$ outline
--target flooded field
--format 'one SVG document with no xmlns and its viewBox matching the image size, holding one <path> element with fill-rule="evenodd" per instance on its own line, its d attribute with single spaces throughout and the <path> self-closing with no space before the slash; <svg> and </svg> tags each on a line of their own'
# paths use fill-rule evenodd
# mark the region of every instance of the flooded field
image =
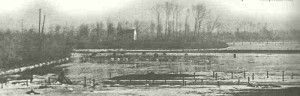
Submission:
<svg viewBox="0 0 300 96">
<path fill-rule="evenodd" d="M 52 66 L 49 71 L 48 67 L 42 68 L 42 70 L 34 70 L 37 72 L 41 71 L 44 74 L 37 74 L 32 82 L 27 86 L 23 84 L 19 85 L 11 84 L 3 85 L 4 87 L 0 93 L 5 96 L 17 96 L 26 92 L 32 89 L 44 95 L 60 95 L 95 96 L 100 94 L 103 95 L 115 96 L 124 95 L 139 95 L 162 96 L 169 94 L 178 95 L 188 95 L 192 96 L 199 95 L 226 95 L 241 96 L 239 95 L 253 96 L 264 92 L 266 96 L 274 96 L 272 94 L 275 89 L 282 90 L 283 94 L 292 94 L 288 96 L 294 96 L 299 93 L 296 91 L 300 84 L 300 59 L 299 61 L 300 54 L 252 54 L 212 53 L 141 53 L 114 54 L 110 53 L 88 54 L 73 53 L 71 61 L 63 64 Z M 62 85 L 58 83 L 54 77 L 51 81 L 46 81 L 50 73 L 58 74 L 64 72 L 68 78 L 72 81 L 73 85 Z M 12 90 L 18 90 L 14 93 L 11 93 Z M 43 87 L 46 83 L 48 87 L 43 88 Z M 29 72 L 23 72 L 23 75 L 26 74 Z M 51 71 L 54 69 L 60 69 L 55 71 Z M 288 89 L 290 85 L 293 89 Z M 48 70 L 45 74 L 44 70 Z M 17 81 L 22 82 L 22 80 Z"/>
<path fill-rule="evenodd" d="M 195 96 L 202 95 L 256 96 L 280 96 L 283 94 L 287 96 L 297 96 L 300 91 L 294 91 L 300 89 L 300 54 L 252 53 L 221 53 L 181 52 L 173 53 L 161 51 L 151 52 L 152 51 L 144 52 L 142 50 L 131 52 L 121 52 L 117 53 L 113 52 L 104 53 L 96 52 L 100 50 L 91 50 L 98 53 L 72 53 L 71 59 L 61 63 L 49 62 L 37 64 L 38 67 L 29 66 L 29 70 L 21 71 L 7 76 L 9 82 L 1 84 L 0 96 L 13 96 L 26 95 L 25 93 L 33 90 L 41 95 L 48 95 L 63 96 L 67 95 L 74 96 L 96 96 L 100 95 L 113 96 L 127 95 L 134 96 L 139 96 L 143 95 L 150 96 L 181 95 Z M 58 82 L 59 75 L 64 73 L 66 78 L 70 79 L 73 84 L 62 84 Z M 236 43 L 229 48 L 229 50 L 239 48 L 238 46 L 248 46 L 247 43 Z M 252 43 L 252 47 L 270 46 Z M 298 44 L 290 44 L 296 51 Z M 30 75 L 33 75 L 33 81 L 28 83 Z M 276 45 L 280 50 L 281 42 Z M 91 51 L 90 48 L 84 51 Z M 275 46 L 267 48 L 272 49 Z"/>
</svg>

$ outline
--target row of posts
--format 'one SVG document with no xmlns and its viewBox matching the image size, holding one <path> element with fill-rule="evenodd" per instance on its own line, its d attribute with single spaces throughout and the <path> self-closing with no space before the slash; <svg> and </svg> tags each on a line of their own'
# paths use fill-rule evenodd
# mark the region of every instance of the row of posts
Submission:
<svg viewBox="0 0 300 96">
<path fill-rule="evenodd" d="M 218 75 L 214 70 L 213 72 L 213 79 L 214 77 L 216 81 L 218 79 Z M 285 79 L 284 76 L 285 78 L 285 71 L 282 71 L 282 81 L 286 80 Z M 243 77 L 246 78 L 246 71 L 243 71 Z M 252 78 L 253 81 L 255 77 L 255 75 L 253 72 L 251 76 Z M 291 79 L 294 79 L 294 73 L 291 73 Z M 232 71 L 231 74 L 231 79 L 235 78 L 233 77 L 234 73 Z M 267 78 L 269 78 L 269 71 L 267 71 Z M 194 72 L 194 74 L 195 74 L 195 73 Z"/>
<path fill-rule="evenodd" d="M 180 74 L 180 78 L 182 81 L 182 86 L 186 86 L 186 82 L 185 77 Z M 219 80 L 218 79 L 218 73 L 214 71 L 213 72 L 213 78 L 215 78 L 215 80 Z M 84 82 L 83 87 L 87 87 L 87 83 L 85 82 L 87 82 L 87 78 L 85 76 L 84 78 Z M 95 79 L 92 79 L 92 87 L 95 88 Z M 284 81 L 285 77 L 284 79 L 285 74 L 284 73 L 286 72 L 282 71 L 282 81 Z M 253 72 L 251 76 L 252 78 L 253 81 L 255 79 L 255 75 Z M 194 71 L 193 77 L 196 82 L 196 74 Z M 243 71 L 244 78 L 246 78 L 246 71 Z M 232 71 L 231 74 L 231 79 L 235 78 L 233 77 L 234 73 Z M 247 84 L 250 84 L 250 77 L 248 77 Z M 238 78 L 238 80 L 237 84 L 240 85 L 240 78 Z M 267 78 L 269 78 L 269 71 L 267 71 Z M 294 73 L 291 74 L 291 79 L 293 79 Z M 165 78 L 164 83 L 165 84 L 167 84 L 167 80 Z M 220 86 L 220 82 L 218 81 L 217 81 L 217 85 Z M 109 74 L 109 78 L 111 79 L 111 71 Z M 203 79 L 201 79 L 201 84 L 203 84 Z M 152 84 L 154 84 L 154 80 L 152 80 Z M 131 81 L 133 80 L 129 80 L 130 85 L 131 83 Z M 49 85 L 50 83 L 50 77 L 49 79 Z M 145 81 L 148 82 L 148 80 Z"/>
</svg>

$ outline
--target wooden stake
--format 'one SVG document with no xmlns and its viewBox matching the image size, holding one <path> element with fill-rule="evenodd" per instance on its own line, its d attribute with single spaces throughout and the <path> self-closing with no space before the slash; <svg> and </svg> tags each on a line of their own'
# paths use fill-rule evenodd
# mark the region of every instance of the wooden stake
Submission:
<svg viewBox="0 0 300 96">
<path fill-rule="evenodd" d="M 284 70 L 282 73 L 282 81 L 284 81 Z"/>
<path fill-rule="evenodd" d="M 182 79 L 183 77 L 182 81 L 183 79 L 183 86 L 185 86 L 184 82 L 185 84 L 185 80 L 183 76 Z"/>
<path fill-rule="evenodd" d="M 84 77 L 84 83 L 83 87 L 86 87 L 86 77 Z"/>
<path fill-rule="evenodd" d="M 238 86 L 240 83 L 240 78 L 238 78 Z"/>
<path fill-rule="evenodd" d="M 194 79 L 196 82 L 195 75 L 195 71 L 194 74 Z"/>
<path fill-rule="evenodd" d="M 215 80 L 218 80 L 218 75 L 219 74 L 215 73 Z"/>
<path fill-rule="evenodd" d="M 51 82 L 51 78 L 48 78 L 48 83 L 50 86 Z"/>
<path fill-rule="evenodd" d="M 95 79 L 93 79 L 93 83 L 91 84 L 93 84 L 93 88 L 95 88 Z"/>
<path fill-rule="evenodd" d="M 246 78 L 246 72 L 244 70 L 243 74 L 244 72 L 244 78 Z"/>
<path fill-rule="evenodd" d="M 269 78 L 269 74 L 267 70 L 267 78 Z"/>
<path fill-rule="evenodd" d="M 132 80 L 130 78 L 129 83 L 130 85 Z"/>
<path fill-rule="evenodd" d="M 252 80 L 254 80 L 254 73 L 252 73 Z"/>
<path fill-rule="evenodd" d="M 112 75 L 110 71 L 109 73 L 109 77 L 111 80 Z"/>
<path fill-rule="evenodd" d="M 291 75 L 291 79 L 293 79 L 293 74 L 294 76 L 293 72 Z"/>
<path fill-rule="evenodd" d="M 233 72 L 231 72 L 231 79 L 233 79 Z"/>
<path fill-rule="evenodd" d="M 248 81 L 247 83 L 249 86 L 250 82 L 250 77 L 248 77 Z"/>
</svg>

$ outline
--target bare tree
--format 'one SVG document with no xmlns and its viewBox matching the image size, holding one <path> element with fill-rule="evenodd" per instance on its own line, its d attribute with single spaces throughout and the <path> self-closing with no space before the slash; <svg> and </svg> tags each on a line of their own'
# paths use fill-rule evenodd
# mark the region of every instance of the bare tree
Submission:
<svg viewBox="0 0 300 96">
<path fill-rule="evenodd" d="M 159 4 L 153 7 L 152 8 L 151 10 L 153 14 L 157 16 L 157 28 L 156 26 L 157 33 L 157 37 L 160 37 L 161 35 L 161 30 L 162 32 L 161 28 L 160 19 L 162 14 L 163 8 L 162 10 L 162 5 Z"/>
<path fill-rule="evenodd" d="M 180 4 L 174 3 L 174 14 L 172 14 L 176 17 L 173 19 L 175 19 L 173 27 L 174 29 L 175 34 L 178 34 L 178 26 L 179 18 L 183 9 L 184 8 L 178 5 Z M 177 37 L 177 35 L 174 36 Z"/>
<path fill-rule="evenodd" d="M 163 7 L 166 17 L 165 23 L 166 21 L 165 26 L 165 36 L 170 35 L 169 22 L 170 17 L 172 12 L 172 7 L 173 9 L 172 5 L 173 6 L 171 2 L 165 2 L 165 3 Z"/>
<path fill-rule="evenodd" d="M 219 18 L 220 18 L 218 15 L 214 21 L 209 21 L 207 25 L 208 29 L 207 27 L 208 32 L 207 30 L 208 34 L 209 37 L 207 38 L 211 38 L 212 34 L 212 33 L 215 29 L 220 27 L 221 25 L 220 21 L 219 23 Z"/>
<path fill-rule="evenodd" d="M 190 20 L 188 20 L 190 16 L 190 9 L 187 9 L 187 11 L 185 21 L 185 34 L 184 32 L 185 36 L 187 36 L 187 32 L 191 31 L 190 30 L 190 26 L 188 22 Z"/>
<path fill-rule="evenodd" d="M 195 22 L 195 26 L 194 35 L 195 37 L 198 33 L 199 36 L 199 31 L 201 27 L 202 22 L 204 21 L 204 17 L 206 16 L 208 11 L 207 10 L 205 6 L 206 5 L 200 4 L 193 6 L 193 8 L 192 8 L 194 12 Z"/>
</svg>

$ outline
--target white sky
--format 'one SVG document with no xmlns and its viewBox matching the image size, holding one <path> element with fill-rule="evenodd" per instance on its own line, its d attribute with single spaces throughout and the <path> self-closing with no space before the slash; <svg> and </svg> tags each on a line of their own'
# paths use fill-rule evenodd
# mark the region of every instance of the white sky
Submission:
<svg viewBox="0 0 300 96">
<path fill-rule="evenodd" d="M 137 7 L 132 7 L 140 4 L 143 7 L 148 8 L 154 5 L 158 2 L 167 0 L 0 0 L 0 28 L 4 28 L 10 24 L 14 24 L 22 19 L 28 22 L 36 22 L 37 12 L 38 8 L 42 8 L 45 15 L 47 15 L 47 19 L 53 21 L 49 23 L 63 23 L 70 22 L 85 23 L 89 21 L 93 21 L 97 20 L 101 18 L 106 18 L 107 14 L 117 14 L 122 16 L 127 15 L 134 14 L 138 16 L 147 15 L 150 14 L 145 14 L 139 10 L 129 8 L 139 8 Z M 269 2 L 268 0 L 244 0 L 243 2 L 240 0 L 178 0 L 180 3 L 188 5 L 189 4 L 193 5 L 198 2 L 203 1 L 207 4 L 212 8 L 212 10 L 216 9 L 222 15 L 238 17 L 243 18 L 248 17 L 263 21 L 277 23 L 290 23 L 290 25 L 295 25 L 294 22 L 299 20 L 299 4 L 300 4 L 299 0 L 287 0 L 273 1 Z M 136 12 L 132 13 L 132 10 Z M 149 11 L 148 9 L 143 11 Z"/>
</svg>

